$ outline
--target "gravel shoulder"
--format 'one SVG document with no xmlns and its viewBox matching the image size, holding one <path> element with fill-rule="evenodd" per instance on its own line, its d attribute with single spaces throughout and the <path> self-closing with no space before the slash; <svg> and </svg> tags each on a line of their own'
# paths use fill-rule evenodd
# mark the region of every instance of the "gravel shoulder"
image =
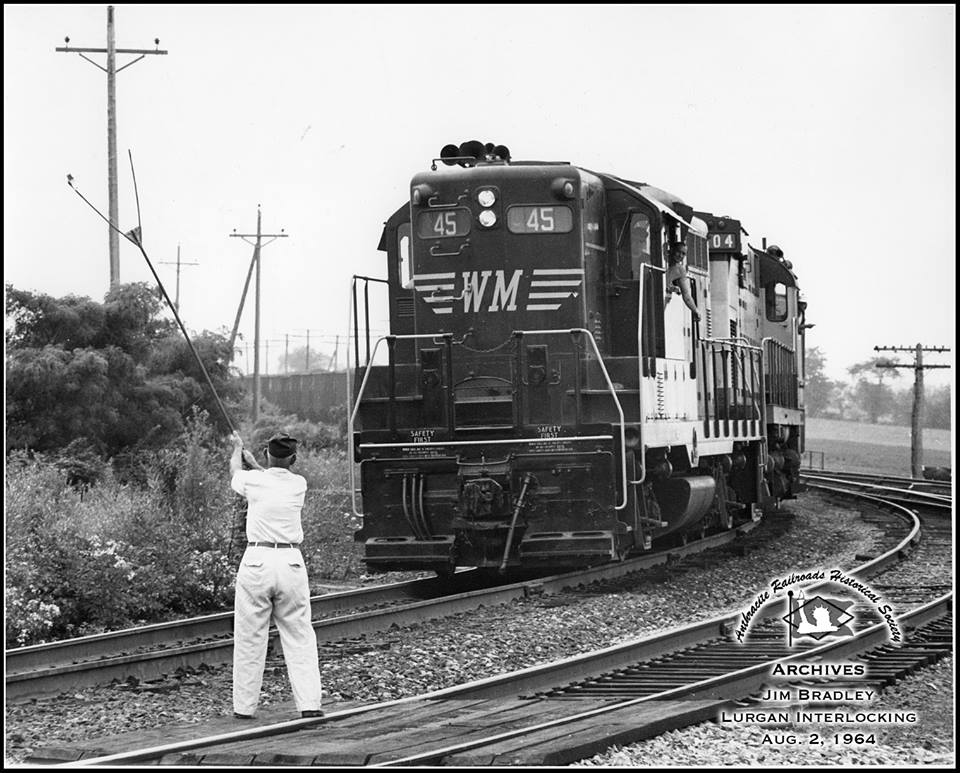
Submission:
<svg viewBox="0 0 960 773">
<path fill-rule="evenodd" d="M 412 695 L 601 648 L 687 622 L 746 609 L 759 588 L 766 587 L 772 578 L 823 567 L 854 567 L 856 554 L 865 552 L 880 535 L 879 528 L 851 517 L 856 511 L 809 492 L 786 508 L 792 519 L 786 538 L 767 548 L 741 556 L 726 554 L 718 562 L 699 567 L 692 561 L 680 577 L 657 569 L 642 573 L 633 584 L 613 591 L 592 588 L 540 598 L 528 598 L 500 607 L 479 610 L 369 636 L 343 648 L 321 646 L 321 669 L 330 702 L 373 702 Z M 73 742 L 140 729 L 197 723 L 232 713 L 230 667 L 216 667 L 146 685 L 91 688 L 73 694 L 6 707 L 5 759 L 9 765 L 23 761 L 33 748 Z M 282 658 L 269 660 L 263 683 L 261 707 L 288 708 L 293 716 L 292 697 Z M 952 679 L 934 680 L 952 702 Z M 723 764 L 725 758 L 712 756 L 711 764 Z"/>
<path fill-rule="evenodd" d="M 844 726 L 819 724 L 803 725 L 791 724 L 777 728 L 752 725 L 735 726 L 711 722 L 685 729 L 671 731 L 650 740 L 624 747 L 613 747 L 605 753 L 577 763 L 574 767 L 719 766 L 783 767 L 848 766 L 946 767 L 953 770 L 955 759 L 954 701 L 954 664 L 951 656 L 908 677 L 883 692 L 868 706 L 831 706 L 830 711 L 862 711 L 913 712 L 918 716 L 916 724 Z M 874 743 L 857 743 L 857 736 L 876 739 Z M 813 734 L 825 743 L 809 744 Z M 852 743 L 845 743 L 845 734 L 853 735 Z M 840 743 L 832 742 L 839 733 Z"/>
</svg>

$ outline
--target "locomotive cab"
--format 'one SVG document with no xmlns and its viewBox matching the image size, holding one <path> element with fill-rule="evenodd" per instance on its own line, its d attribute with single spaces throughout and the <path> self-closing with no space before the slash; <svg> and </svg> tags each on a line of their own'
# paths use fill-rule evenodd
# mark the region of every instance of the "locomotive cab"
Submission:
<svg viewBox="0 0 960 773">
<path fill-rule="evenodd" d="M 799 473 L 802 458 L 804 437 L 803 371 L 804 359 L 803 305 L 791 263 L 778 246 L 765 244 L 762 250 L 751 249 L 757 257 L 763 302 L 761 325 L 765 361 L 766 423 L 769 444 L 768 476 L 774 498 L 793 498 L 800 489 Z"/>
</svg>

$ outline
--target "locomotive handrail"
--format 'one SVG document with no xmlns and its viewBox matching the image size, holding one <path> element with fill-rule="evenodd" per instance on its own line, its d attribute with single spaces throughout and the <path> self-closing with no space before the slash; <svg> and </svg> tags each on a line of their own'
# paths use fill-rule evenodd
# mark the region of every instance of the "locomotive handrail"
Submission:
<svg viewBox="0 0 960 773">
<path fill-rule="evenodd" d="M 758 346 L 748 343 L 739 343 L 742 341 L 747 342 L 746 338 L 739 336 L 726 338 L 702 338 L 700 343 L 728 345 L 742 349 L 749 350 L 759 353 L 761 362 L 760 378 L 762 381 L 763 365 L 763 345 Z M 757 398 L 757 394 L 763 395 L 763 384 L 756 378 L 750 378 L 750 384 L 755 387 L 753 391 L 754 397 L 752 406 L 756 414 L 756 419 L 760 420 L 763 416 L 763 411 Z M 734 360 L 734 365 L 739 367 L 744 384 L 747 380 L 746 367 L 742 361 Z"/>
<path fill-rule="evenodd" d="M 713 393 L 708 390 L 704 401 L 705 413 L 705 429 L 710 435 L 711 409 L 711 398 L 713 402 L 713 432 L 719 434 L 722 420 L 724 436 L 728 432 L 731 406 L 743 411 L 743 416 L 732 421 L 761 421 L 764 414 L 764 395 L 762 379 L 763 348 L 746 342 L 745 338 L 736 336 L 724 338 L 703 338 L 700 342 L 706 377 L 709 352 L 709 371 L 712 375 Z M 722 357 L 723 387 L 724 399 L 721 403 L 716 395 L 721 386 L 717 381 L 717 369 L 716 356 L 718 352 Z M 741 403 L 736 396 L 738 373 L 744 399 Z M 747 373 L 747 364 L 744 360 L 745 354 L 750 366 L 750 374 Z M 733 385 L 727 383 L 727 375 L 732 375 Z M 728 392 L 732 385 L 734 393 L 732 401 Z M 754 415 L 753 419 L 746 417 L 751 408 Z M 752 397 L 752 401 L 748 403 L 748 396 Z M 731 355 L 729 363 L 726 354 Z M 744 424 L 743 431 L 748 431 Z"/>
<path fill-rule="evenodd" d="M 368 359 L 363 378 L 358 391 L 355 403 L 349 417 L 348 426 L 349 484 L 350 482 L 352 511 L 355 516 L 362 518 L 363 514 L 358 511 L 356 501 L 356 478 L 354 456 L 355 451 L 354 444 L 354 423 L 380 343 L 388 339 L 393 342 L 397 340 L 426 339 L 452 339 L 452 333 L 430 334 L 411 334 L 382 336 L 377 339 L 372 354 Z M 350 392 L 348 388 L 348 401 L 350 396 Z"/>
<path fill-rule="evenodd" d="M 625 510 L 628 500 L 628 483 L 626 462 L 625 417 L 618 397 L 594 338 L 590 331 L 582 328 L 570 328 L 568 329 L 538 330 L 531 330 L 513 331 L 513 335 L 520 333 L 524 335 L 530 335 L 585 334 L 589 340 L 617 410 L 620 420 L 621 470 L 623 493 L 623 499 L 620 505 L 616 506 L 616 510 Z"/>
<path fill-rule="evenodd" d="M 364 280 L 364 304 L 366 351 L 368 362 L 370 358 L 369 340 L 370 336 L 369 323 L 369 282 L 375 282 L 385 284 L 390 284 L 387 279 L 378 278 L 361 275 L 353 275 L 351 285 L 352 307 L 353 314 L 352 319 L 353 323 L 354 341 L 357 363 L 359 365 L 360 354 L 359 345 L 360 338 L 359 333 L 359 321 L 357 295 L 357 280 Z M 349 359 L 349 339 L 347 345 L 347 353 Z"/>
<path fill-rule="evenodd" d="M 456 252 L 445 252 L 439 251 L 439 245 L 432 245 L 429 251 L 430 255 L 436 257 L 455 257 L 460 255 L 465 248 L 469 248 L 471 245 L 469 239 L 462 242 Z"/>
<path fill-rule="evenodd" d="M 741 341 L 747 341 L 748 339 L 737 336 L 739 337 L 723 338 L 701 338 L 700 341 L 707 343 L 724 343 L 743 348 L 758 351 L 762 351 L 762 347 L 746 343 L 738 343 Z M 770 339 L 762 339 L 765 341 Z"/>
<path fill-rule="evenodd" d="M 362 514 L 358 511 L 356 501 L 356 482 L 354 464 L 354 424 L 379 346 L 385 339 L 394 342 L 398 340 L 427 339 L 452 339 L 452 333 L 432 334 L 413 334 L 381 336 L 376 342 L 371 356 L 368 361 L 348 423 L 348 448 L 350 471 L 351 502 L 354 515 L 363 518 Z M 591 344 L 617 410 L 620 420 L 621 472 L 623 488 L 623 501 L 614 508 L 619 511 L 625 509 L 628 499 L 626 458 L 625 421 L 623 410 L 594 338 L 588 330 L 579 328 L 555 330 L 513 331 L 528 335 L 585 334 Z"/>
<path fill-rule="evenodd" d="M 799 408 L 795 405 L 790 405 L 789 395 L 784 389 L 782 385 L 778 385 L 777 394 L 774 389 L 774 373 L 770 370 L 771 364 L 767 355 L 767 343 L 772 344 L 789 354 L 796 355 L 796 349 L 771 336 L 766 336 L 761 341 L 761 357 L 762 373 L 768 375 L 770 379 L 770 403 L 790 408 Z M 783 374 L 779 367 L 780 363 L 778 362 L 777 382 L 781 381 Z M 798 373 L 794 367 L 792 375 L 798 379 Z M 766 384 L 763 389 L 766 393 Z"/>
<path fill-rule="evenodd" d="M 639 295 L 638 300 L 637 350 L 638 356 L 638 367 L 637 371 L 638 383 L 637 402 L 638 414 L 642 424 L 645 419 L 643 404 L 644 384 L 642 367 L 643 355 L 644 310 L 645 282 L 646 273 L 644 269 L 652 268 L 652 264 L 641 263 L 638 282 Z M 639 486 L 643 484 L 646 478 L 646 459 L 645 455 L 646 447 L 642 439 L 643 434 L 641 430 L 640 449 L 639 457 L 641 466 L 640 475 L 636 480 L 630 481 L 632 485 Z M 635 466 L 637 456 L 635 453 Z"/>
</svg>

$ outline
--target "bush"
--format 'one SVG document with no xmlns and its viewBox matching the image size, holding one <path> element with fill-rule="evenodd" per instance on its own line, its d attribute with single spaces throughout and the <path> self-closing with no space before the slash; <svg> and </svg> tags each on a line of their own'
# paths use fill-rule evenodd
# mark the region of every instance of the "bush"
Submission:
<svg viewBox="0 0 960 773">
<path fill-rule="evenodd" d="M 232 541 L 235 531 L 243 529 L 244 500 L 230 489 L 228 478 L 230 442 L 216 436 L 205 413 L 195 413 L 173 445 L 158 451 L 138 451 L 139 484 L 114 472 L 115 466 L 97 461 L 80 445 L 53 458 L 18 451 L 8 454 L 6 484 L 6 646 L 15 647 L 232 607 L 235 572 L 243 546 Z M 309 481 L 302 519 L 305 534 L 303 550 L 311 580 L 352 578 L 363 573 L 360 546 L 353 541 L 346 452 L 335 449 L 313 450 L 324 430 L 292 424 L 303 442 L 294 470 Z"/>
<path fill-rule="evenodd" d="M 70 484 L 70 474 L 59 459 L 31 458 L 19 451 L 8 459 L 7 492 L 7 647 L 127 626 L 140 621 L 157 621 L 226 607 L 232 603 L 233 572 L 238 555 L 231 556 L 231 530 L 236 496 L 224 482 L 227 457 L 202 413 L 192 418 L 174 446 L 151 455 L 146 482 L 141 486 L 119 483 L 107 465 L 95 485 L 75 487 Z"/>
<path fill-rule="evenodd" d="M 309 454 L 297 461 L 293 470 L 307 479 L 307 492 L 302 517 L 304 536 L 303 552 L 308 565 L 310 579 L 326 579 L 341 580 L 362 575 L 365 571 L 362 559 L 362 546 L 353 539 L 354 528 L 348 480 L 349 464 L 345 450 L 337 450 L 321 454 Z"/>
<path fill-rule="evenodd" d="M 299 440 L 298 453 L 309 451 L 321 451 L 327 449 L 344 449 L 346 445 L 346 432 L 337 424 L 330 424 L 303 420 L 292 414 L 283 414 L 273 404 L 266 403 L 266 409 L 250 432 L 244 433 L 244 438 L 250 441 L 249 449 L 260 459 L 270 437 L 277 432 L 285 432 Z"/>
</svg>

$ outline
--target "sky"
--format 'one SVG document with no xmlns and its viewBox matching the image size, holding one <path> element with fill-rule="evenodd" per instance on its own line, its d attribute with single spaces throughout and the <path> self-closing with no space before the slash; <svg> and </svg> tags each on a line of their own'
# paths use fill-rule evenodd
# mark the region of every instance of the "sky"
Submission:
<svg viewBox="0 0 960 773">
<path fill-rule="evenodd" d="M 262 249 L 261 338 L 270 342 L 269 373 L 287 342 L 331 353 L 348 330 L 351 275 L 386 276 L 385 255 L 376 250 L 384 221 L 406 201 L 410 178 L 427 169 L 443 145 L 473 139 L 509 146 L 514 159 L 560 160 L 665 188 L 696 208 L 741 219 L 751 244 L 777 243 L 792 262 L 808 306 L 808 344 L 825 352 L 828 377 L 847 379 L 847 366 L 875 357 L 874 346 L 955 346 L 956 162 L 956 8 L 951 5 L 201 5 L 115 5 L 116 47 L 154 49 L 155 37 L 168 55 L 146 57 L 116 75 L 120 225 L 125 232 L 138 223 L 128 150 L 135 164 L 145 248 L 172 298 L 175 293 L 178 244 L 183 263 L 180 284 L 180 311 L 189 330 L 231 330 L 253 249 L 230 233 L 254 233 L 259 205 L 265 233 L 287 233 Z M 4 280 L 18 289 L 102 300 L 110 285 L 106 224 L 67 186 L 66 177 L 101 211 L 107 213 L 106 74 L 76 54 L 54 52 L 59 45 L 106 48 L 106 6 L 5 4 L 4 9 Z M 121 238 L 120 281 L 154 281 L 138 249 Z M 252 287 L 239 330 L 245 342 L 253 343 Z M 953 370 L 929 370 L 927 384 L 950 383 Z M 953 353 L 926 356 L 926 362 L 953 363 Z M 118 68 L 136 57 L 118 55 Z M 87 54 L 103 66 L 106 55 Z"/>
</svg>

